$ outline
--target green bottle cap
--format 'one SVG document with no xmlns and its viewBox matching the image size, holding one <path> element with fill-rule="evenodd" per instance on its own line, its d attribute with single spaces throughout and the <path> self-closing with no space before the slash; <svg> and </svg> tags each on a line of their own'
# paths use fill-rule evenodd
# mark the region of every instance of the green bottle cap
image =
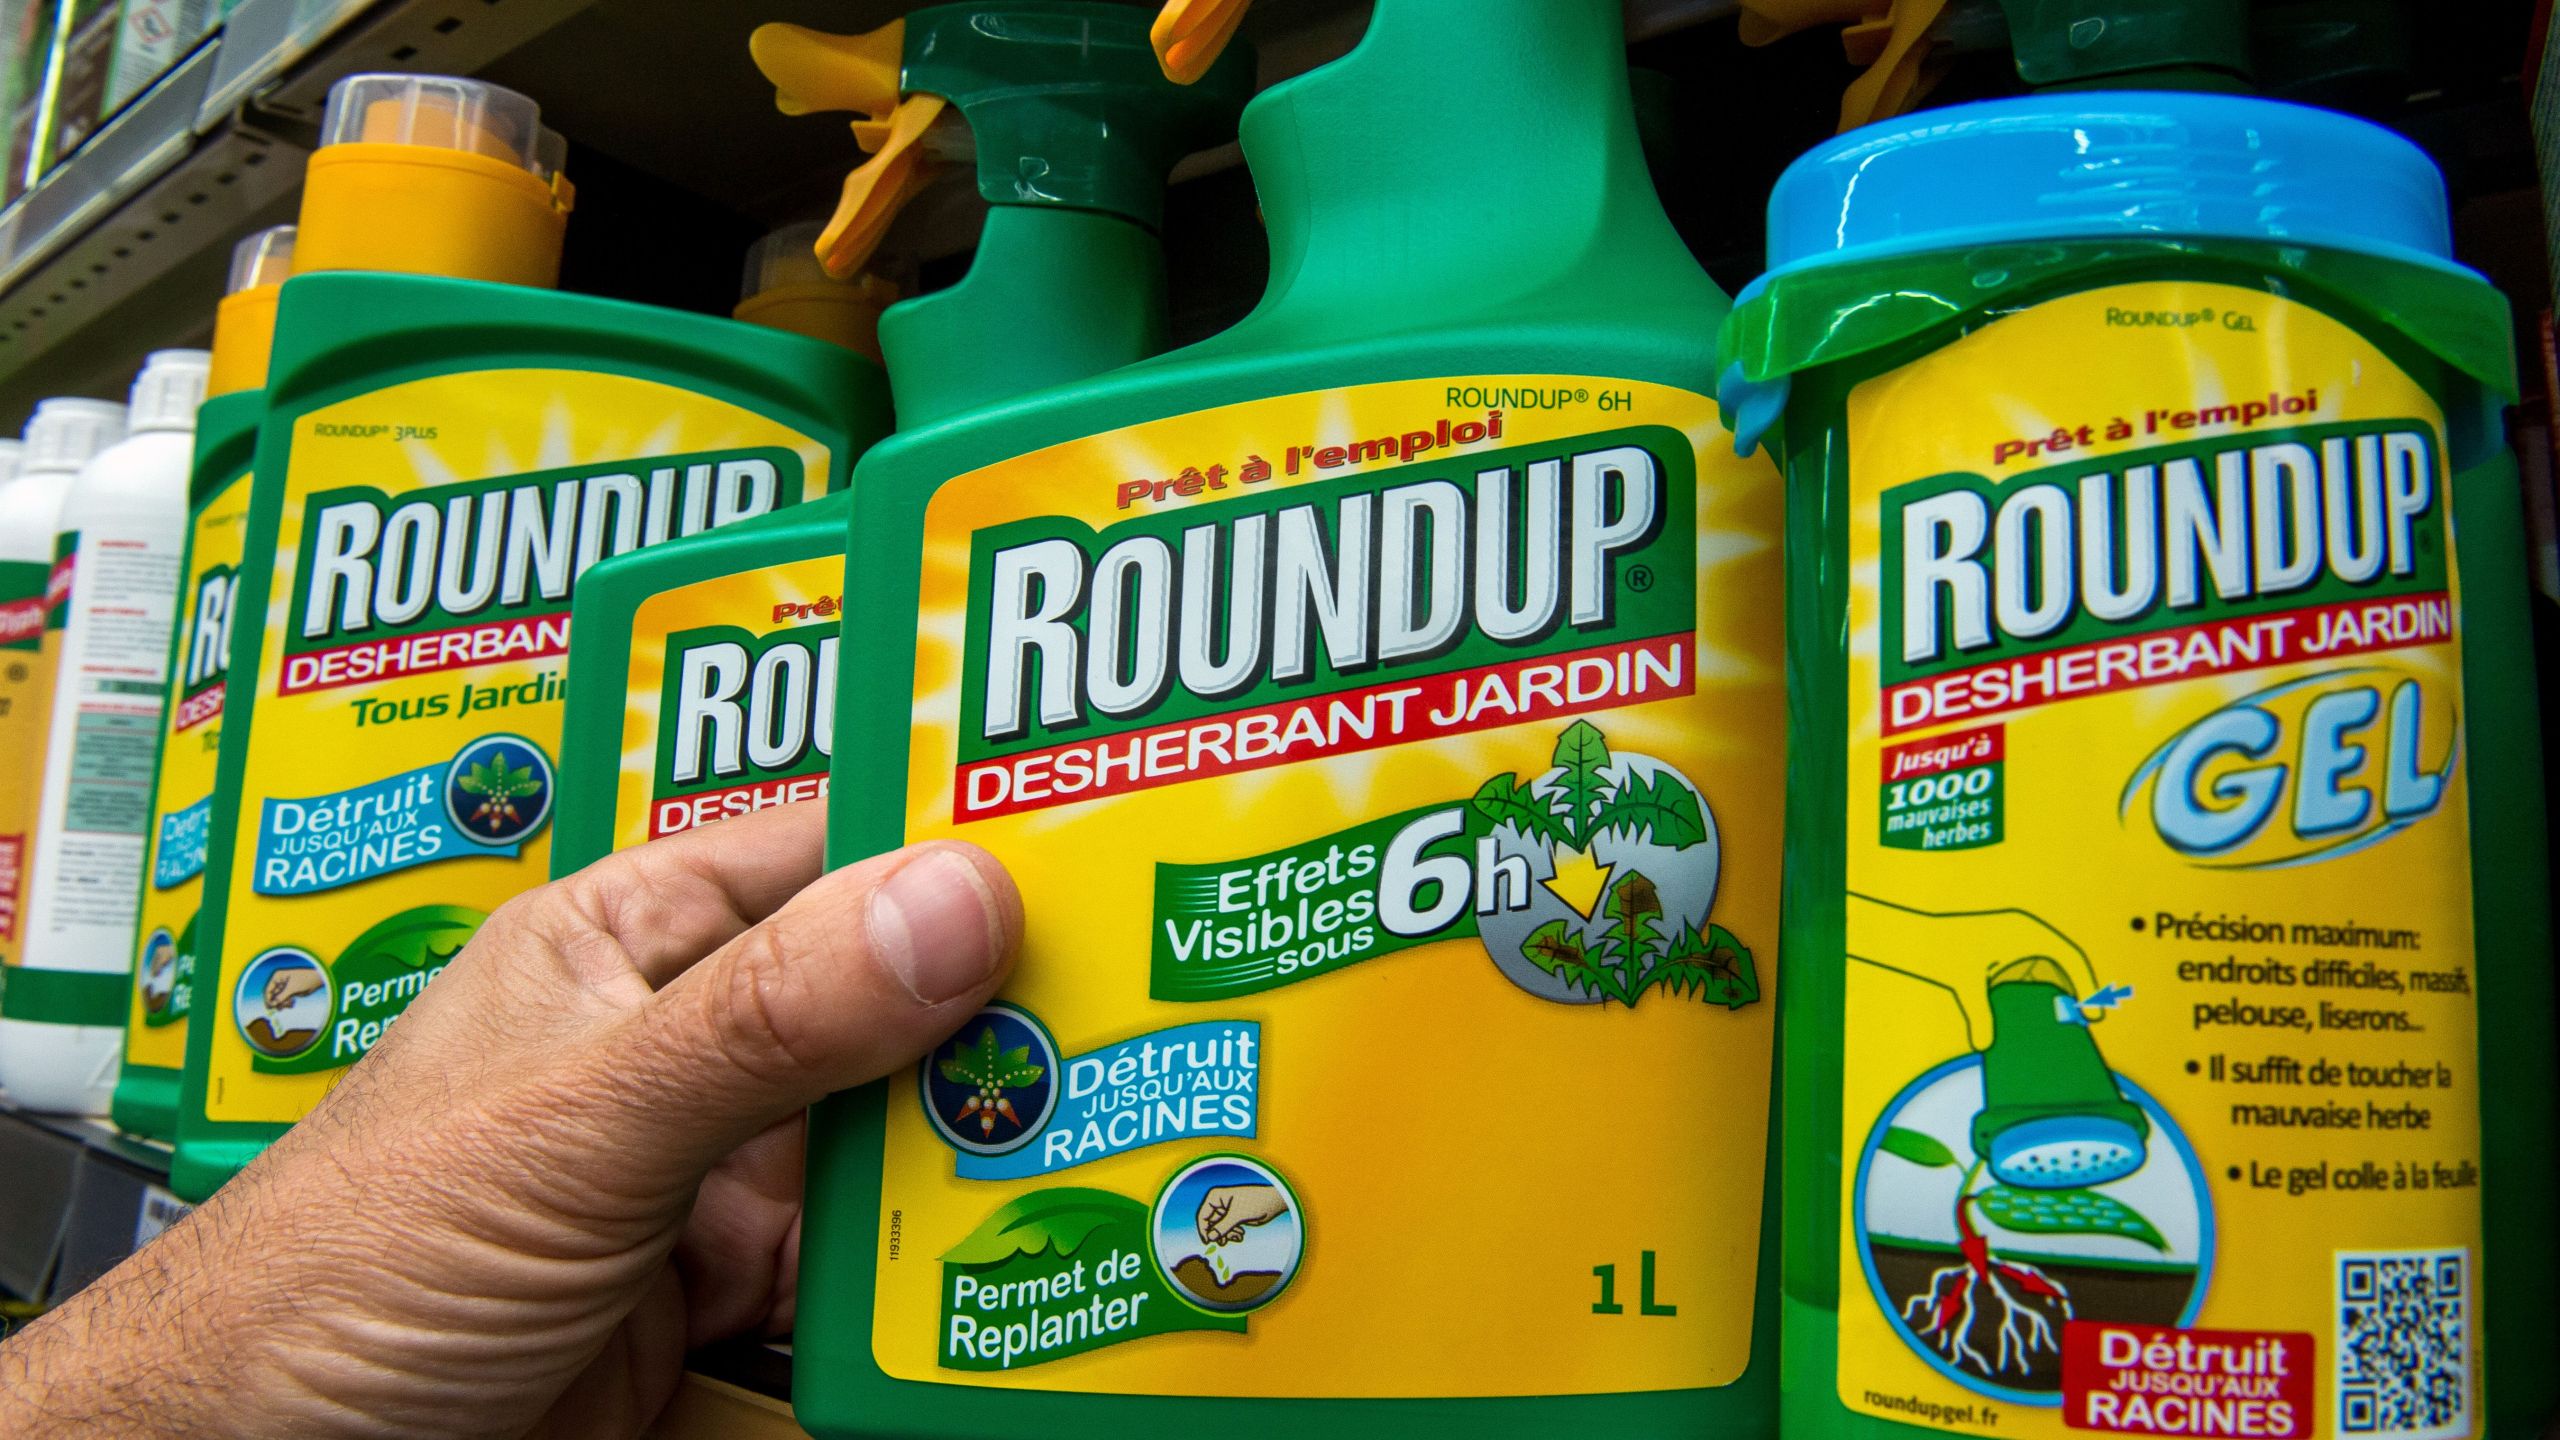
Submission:
<svg viewBox="0 0 2560 1440">
<path fill-rule="evenodd" d="M 1161 226 L 1166 178 L 1184 155 L 1231 140 L 1253 84 L 1253 61 L 1243 46 L 1230 49 L 1195 86 L 1175 86 L 1158 68 L 1144 12 L 1088 0 L 1013 0 L 928 7 L 861 37 L 831 36 L 793 26 L 769 25 L 756 31 L 752 48 L 787 113 L 857 111 L 856 136 L 873 158 L 853 174 L 819 249 L 831 273 L 848 274 L 868 256 L 900 207 L 942 171 L 950 127 L 937 125 L 947 107 L 966 120 L 980 194 L 993 205 L 1065 206 L 1119 215 L 1152 229 Z"/>
<path fill-rule="evenodd" d="M 2010 25 L 2017 72 L 2023 81 L 2040 90 L 2090 88 L 2206 91 L 2247 94 L 2254 90 L 2247 5 L 2241 0 L 1998 0 Z"/>
</svg>

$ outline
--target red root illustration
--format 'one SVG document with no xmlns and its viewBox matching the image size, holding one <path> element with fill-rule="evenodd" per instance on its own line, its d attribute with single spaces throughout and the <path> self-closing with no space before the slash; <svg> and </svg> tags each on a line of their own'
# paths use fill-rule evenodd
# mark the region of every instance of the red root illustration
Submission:
<svg viewBox="0 0 2560 1440">
<path fill-rule="evenodd" d="M 1996 1258 L 1988 1241 L 1974 1225 L 1969 1211 L 1977 1197 L 1960 1193 L 1955 1210 L 1962 1262 L 1933 1272 L 1927 1289 L 1907 1302 L 1902 1317 L 1952 1362 L 1968 1365 L 1987 1377 L 2009 1371 L 2026 1374 L 2035 1356 L 2059 1349 L 2054 1324 L 2025 1296 L 2052 1302 L 2067 1320 L 2074 1313 L 2068 1291 L 2033 1264 Z M 1976 1325 L 1985 1318 L 1981 1298 L 1985 1291 L 1998 1306 L 1997 1362 L 1985 1358 L 1973 1339 Z"/>
<path fill-rule="evenodd" d="M 973 1114 L 979 1118 L 983 1136 L 992 1137 L 998 1114 L 1020 1128 L 1022 1123 L 1008 1098 L 998 1097 L 990 1100 L 981 1095 L 971 1095 L 953 1120 L 955 1125 L 967 1121 Z"/>
</svg>

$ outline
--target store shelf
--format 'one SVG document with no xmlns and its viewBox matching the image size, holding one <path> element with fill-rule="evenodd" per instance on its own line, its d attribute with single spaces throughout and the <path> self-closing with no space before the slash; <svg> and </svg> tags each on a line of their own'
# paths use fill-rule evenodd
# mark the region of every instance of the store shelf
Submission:
<svg viewBox="0 0 2560 1440">
<path fill-rule="evenodd" d="M 472 74 L 595 0 L 246 0 L 214 38 L 119 115 L 0 217 L 0 431 L 13 432 L 38 398 L 62 392 L 117 396 L 149 349 L 204 341 L 231 244 L 257 228 L 291 219 L 312 126 L 329 85 L 343 75 L 381 68 Z"/>
<path fill-rule="evenodd" d="M 170 1156 L 166 1148 L 125 1137 L 104 1122 L 34 1115 L 0 1102 L 0 1295 L 21 1303 L 40 1305 L 58 1301 L 106 1272 L 188 1211 L 164 1186 Z"/>
<path fill-rule="evenodd" d="M 255 229 L 289 220 L 326 90 L 342 76 L 376 69 L 481 75 L 537 96 L 551 124 L 580 145 L 736 215 L 769 224 L 824 210 L 841 176 L 831 157 L 842 133 L 776 115 L 742 44 L 748 21 L 783 20 L 847 32 L 883 24 L 924 0 L 766 0 L 751 11 L 697 0 L 247 0 L 212 39 L 0 217 L 0 433 L 13 433 L 38 398 L 64 392 L 116 396 L 149 349 L 204 341 L 230 245 Z M 1364 30 L 1370 0 L 1266 0 L 1251 20 L 1266 83 L 1302 72 L 1346 52 Z M 922 263 L 965 250 L 974 239 L 976 214 L 964 191 L 920 206 L 891 240 L 896 259 Z M 1730 15 L 1738 0 L 1626 0 L 1630 35 L 1640 40 Z M 1232 146 L 1187 162 L 1179 180 L 1228 171 L 1241 160 Z M 633 76 L 685 76 L 684 84 L 633 84 Z"/>
</svg>

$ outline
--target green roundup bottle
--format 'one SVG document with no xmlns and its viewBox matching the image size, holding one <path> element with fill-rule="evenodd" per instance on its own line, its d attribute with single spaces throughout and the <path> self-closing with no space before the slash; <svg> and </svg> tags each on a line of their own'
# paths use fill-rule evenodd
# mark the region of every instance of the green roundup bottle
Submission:
<svg viewBox="0 0 2560 1440">
<path fill-rule="evenodd" d="M 112 1103 L 113 1119 L 128 1132 L 174 1142 L 198 951 L 197 918 L 212 812 L 234 593 L 247 533 L 250 470 L 260 425 L 280 287 L 292 269 L 296 228 L 284 224 L 256 233 L 234 248 L 226 295 L 217 310 L 206 401 L 198 411 L 186 543 L 169 675 L 170 688 L 156 764 L 123 1052 Z"/>
<path fill-rule="evenodd" d="M 877 326 L 907 428 L 936 427 L 974 408 L 1106 372 L 1163 350 L 1166 330 L 1160 227 L 1164 175 L 1183 154 L 1230 142 L 1251 82 L 1250 62 L 1240 53 L 1208 85 L 1184 90 L 1164 79 L 1148 46 L 1144 16 L 1093 3 L 983 2 L 924 9 L 870 35 L 843 38 L 776 24 L 757 32 L 755 47 L 792 113 L 847 108 L 878 116 L 947 106 L 977 149 L 977 188 L 991 206 L 985 243 L 960 285 L 891 308 Z M 554 873 L 566 874 L 610 851 L 736 814 L 825 796 L 833 744 L 841 606 L 852 501 L 844 494 L 601 565 L 582 582 L 575 612 Z M 868 257 L 836 247 L 837 235 L 877 236 L 918 187 L 871 183 L 902 154 L 889 146 L 859 174 L 835 223 L 796 246 L 796 262 L 816 271 L 818 250 L 851 267 Z M 853 285 L 813 275 L 747 302 L 758 317 L 805 319 L 816 297 L 835 297 L 836 332 Z M 1053 177 L 1039 188 L 1018 183 L 1026 174 Z"/>
<path fill-rule="evenodd" d="M 354 76 L 334 89 L 306 182 L 294 277 L 283 286 L 235 607 L 256 622 L 234 625 L 198 940 L 208 974 L 204 1015 L 191 1029 L 172 1188 L 201 1199 L 315 1104 L 461 949 L 492 909 L 547 877 L 571 599 L 580 575 L 605 558 L 755 517 L 838 488 L 867 435 L 854 432 L 866 363 L 840 347 L 738 322 L 551 292 L 570 195 L 532 101 L 476 82 L 414 76 Z"/>
<path fill-rule="evenodd" d="M 1771 200 L 1771 272 L 1743 294 L 1726 329 L 1727 414 L 1782 455 L 1790 484 L 1785 1256 L 1786 1434 L 1820 1440 L 1912 1427 L 1984 1436 L 2527 1436 L 2549 1426 L 2555 1402 L 2552 1002 L 2540 769 L 2516 475 L 2499 423 L 2514 382 L 2506 301 L 2451 258 L 2443 182 L 2419 149 L 2380 127 L 2324 111 L 2224 95 L 2083 92 L 1949 108 L 1848 133 L 1795 163 Z"/>
<path fill-rule="evenodd" d="M 1271 236 L 1274 284 L 1254 314 L 1207 344 L 899 434 L 868 455 L 855 482 L 830 798 L 831 857 L 840 864 L 930 837 L 978 842 L 1011 865 L 1030 920 L 1015 981 L 912 1072 L 830 1101 L 813 1116 L 797 1347 L 797 1416 L 815 1435 L 1466 1434 L 1772 1435 L 1777 1365 L 1764 1234 L 1781 820 L 1780 486 L 1773 466 L 1736 456 L 1710 396 L 1724 299 L 1681 247 L 1647 178 L 1631 112 L 1620 8 L 1607 0 L 1383 0 L 1352 54 L 1257 98 L 1241 127 Z M 1187 71 L 1205 64 L 1227 8 L 1158 31 Z M 1088 228 L 1151 257 L 1143 226 L 1096 212 Z"/>
</svg>

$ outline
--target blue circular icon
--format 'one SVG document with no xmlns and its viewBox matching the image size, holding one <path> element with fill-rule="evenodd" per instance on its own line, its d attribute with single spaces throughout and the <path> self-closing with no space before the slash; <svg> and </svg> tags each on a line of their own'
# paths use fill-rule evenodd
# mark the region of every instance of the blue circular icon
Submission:
<svg viewBox="0 0 2560 1440">
<path fill-rule="evenodd" d="M 135 969 L 135 978 L 148 1014 L 156 1016 L 166 1011 L 175 988 L 178 948 L 176 939 L 166 927 L 158 927 L 151 931 L 143 943 Z"/>
<path fill-rule="evenodd" d="M 1062 1061 L 1054 1039 L 1030 1013 L 1008 1004 L 990 1005 L 962 1025 L 952 1038 L 927 1056 L 919 1070 L 921 1099 L 928 1118 L 944 1140 L 965 1153 L 1000 1156 L 1029 1143 L 1042 1129 L 1056 1106 Z"/>
<path fill-rule="evenodd" d="M 1189 1162 L 1164 1185 L 1151 1210 L 1149 1229 L 1154 1259 L 1180 1297 L 1197 1308 L 1221 1315 L 1259 1310 L 1276 1299 L 1296 1275 L 1305 1252 L 1307 1224 L 1303 1206 L 1289 1183 L 1274 1169 L 1254 1157 L 1217 1152 Z"/>
<path fill-rule="evenodd" d="M 547 820 L 554 790 L 554 771 L 550 759 L 534 742 L 514 734 L 485 735 L 466 746 L 447 767 L 443 800 L 449 820 L 467 839 L 486 846 L 518 843 L 535 832 Z"/>
<path fill-rule="evenodd" d="M 260 1054 L 275 1059 L 292 1059 L 313 1050 L 326 1032 L 334 1007 L 333 987 L 326 966 L 309 952 L 293 947 L 278 947 L 258 955 L 244 968 L 234 994 L 234 1022 L 247 1043 Z"/>
<path fill-rule="evenodd" d="M 1983 1057 L 1968 1054 L 1936 1066 L 1907 1085 L 1881 1112 L 1857 1156 L 1851 1216 L 1858 1258 L 1876 1304 L 1906 1346 L 1939 1374 L 1977 1393 L 2026 1406 L 2058 1406 L 2062 1401 L 2062 1326 L 2072 1320 L 2184 1328 L 2200 1313 L 2211 1282 L 2217 1242 L 2211 1192 L 2200 1160 L 2165 1108 L 2128 1078 L 2114 1077 L 2121 1095 L 2145 1114 L 2150 1132 L 2128 1169 L 2103 1131 L 2017 1127 L 1976 1138 L 1985 1102 Z M 2000 1169 L 2003 1158 L 2024 1166 L 2035 1185 L 2020 1184 Z M 2067 1167 L 2076 1183 L 2052 1184 Z"/>
</svg>

